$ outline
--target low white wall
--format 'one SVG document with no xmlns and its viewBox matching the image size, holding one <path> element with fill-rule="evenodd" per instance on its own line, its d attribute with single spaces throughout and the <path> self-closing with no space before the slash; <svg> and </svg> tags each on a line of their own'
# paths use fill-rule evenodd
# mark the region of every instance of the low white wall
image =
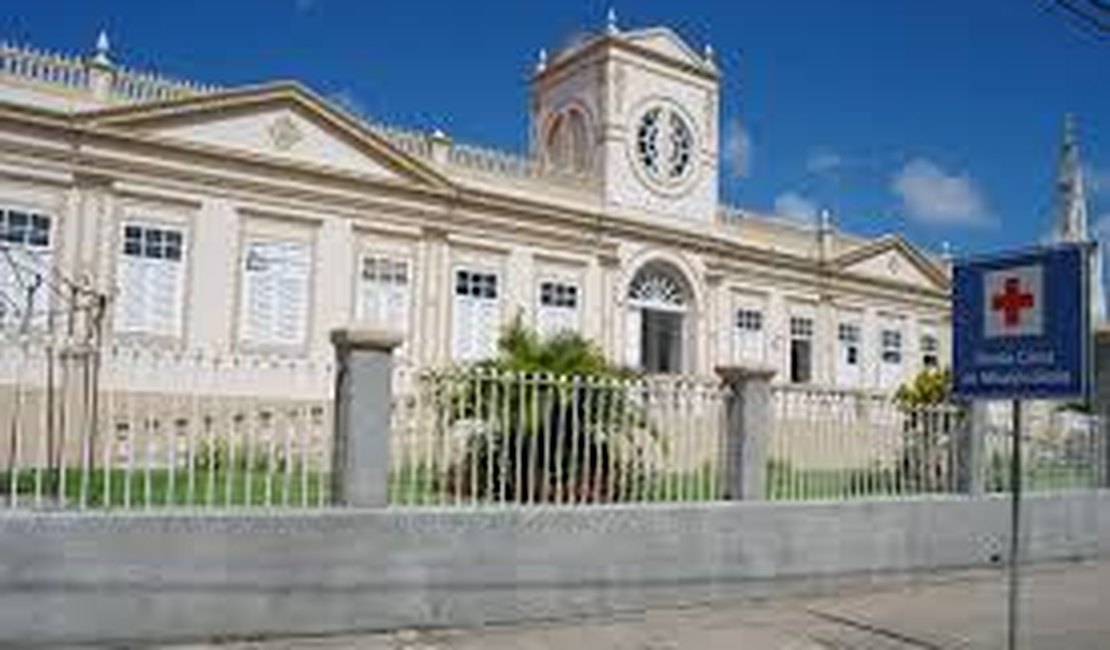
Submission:
<svg viewBox="0 0 1110 650">
<path fill-rule="evenodd" d="M 816 504 L 752 503 L 512 510 L 337 510 L 291 514 L 40 514 L 11 512 L 0 515 L 0 643 L 52 645 L 84 641 L 161 640 L 365 630 L 410 626 L 464 625 L 561 616 L 821 588 L 841 580 L 986 565 L 1005 554 L 1009 503 L 1004 499 L 934 499 Z M 1029 556 L 1036 561 L 1110 555 L 1110 491 L 1034 496 L 1028 502 Z"/>
</svg>

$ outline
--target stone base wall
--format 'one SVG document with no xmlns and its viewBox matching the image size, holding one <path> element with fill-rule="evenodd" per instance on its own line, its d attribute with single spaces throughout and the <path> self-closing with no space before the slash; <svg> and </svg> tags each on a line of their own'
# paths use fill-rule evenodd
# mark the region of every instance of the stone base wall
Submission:
<svg viewBox="0 0 1110 650">
<path fill-rule="evenodd" d="M 184 639 L 344 632 L 402 627 L 452 626 L 614 612 L 645 607 L 820 589 L 843 580 L 896 578 L 917 572 L 992 565 L 1005 555 L 1009 513 L 1006 498 L 936 498 L 932 499 L 815 504 L 755 503 L 476 510 L 444 509 L 329 510 L 299 514 L 103 514 L 7 512 L 0 516 L 0 645 Z M 1030 497 L 1027 509 L 1028 557 L 1035 561 L 1090 558 L 1110 553 L 1110 491 L 1087 491 Z"/>
</svg>

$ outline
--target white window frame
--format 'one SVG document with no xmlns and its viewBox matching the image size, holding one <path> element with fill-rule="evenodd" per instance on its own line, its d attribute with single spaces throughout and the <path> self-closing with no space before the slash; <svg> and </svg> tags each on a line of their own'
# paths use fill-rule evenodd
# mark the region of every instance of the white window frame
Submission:
<svg viewBox="0 0 1110 650">
<path fill-rule="evenodd" d="M 122 335 L 137 335 L 178 339 L 183 337 L 187 270 L 189 253 L 187 227 L 183 224 L 142 217 L 122 219 L 119 229 L 119 241 L 116 251 L 116 285 L 118 290 L 113 315 L 113 331 Z M 171 312 L 167 322 L 158 322 L 153 311 L 162 311 L 149 301 L 168 300 L 170 304 L 161 306 Z M 129 295 L 132 279 L 143 284 L 142 295 Z M 127 316 L 134 307 L 133 302 L 143 300 L 142 313 Z M 160 270 L 173 274 L 168 281 L 173 287 L 163 286 L 167 279 L 156 277 Z M 173 265 L 167 268 L 159 265 Z"/>
<path fill-rule="evenodd" d="M 286 235 L 263 233 L 248 233 L 244 238 L 238 261 L 240 292 L 239 320 L 237 341 L 248 348 L 271 349 L 299 349 L 306 345 L 310 329 L 313 295 L 314 269 L 314 247 L 311 239 Z M 293 326 L 294 334 L 284 338 L 277 335 L 280 326 L 275 323 L 270 332 L 260 333 L 251 331 L 251 316 L 250 311 L 252 296 L 249 264 L 252 247 L 261 245 L 292 247 L 303 249 L 303 275 L 300 280 L 301 288 L 300 294 L 301 308 L 299 316 Z M 274 318 L 282 317 L 279 312 Z"/>
<path fill-rule="evenodd" d="M 409 257 L 368 250 L 358 256 L 356 311 L 356 319 L 384 329 L 395 331 L 407 339 L 411 328 L 412 310 L 413 265 Z M 371 314 L 371 293 L 376 312 Z"/>
<path fill-rule="evenodd" d="M 734 361 L 738 363 L 748 363 L 763 364 L 765 360 L 765 339 L 766 314 L 763 309 L 749 304 L 739 306 L 734 310 L 732 324 Z"/>
<path fill-rule="evenodd" d="M 0 260 L 0 330 L 10 326 L 18 326 L 27 307 L 24 283 L 31 280 L 23 274 L 53 274 L 54 216 L 42 210 L 18 205 L 0 205 L 0 245 L 9 251 L 13 249 L 20 250 L 23 254 L 7 252 Z M 34 302 L 31 306 L 30 326 L 39 327 L 45 323 L 52 299 L 49 285 L 54 279 L 47 277 L 33 295 Z M 11 224 L 13 214 L 26 216 L 26 224 L 18 232 Z M 45 223 L 45 230 L 34 225 Z M 20 296 L 13 295 L 18 287 Z M 8 314 L 13 316 L 8 322 Z"/>
<path fill-rule="evenodd" d="M 500 332 L 500 313 L 502 276 L 498 271 L 479 265 L 460 264 L 453 267 L 451 275 L 452 316 L 451 352 L 453 360 L 461 362 L 479 361 L 495 355 Z M 474 320 L 493 321 L 479 323 Z"/>
<path fill-rule="evenodd" d="M 929 331 L 921 334 L 920 339 L 920 351 L 922 367 L 928 369 L 938 369 L 940 366 L 940 341 L 938 336 L 933 332 Z"/>
<path fill-rule="evenodd" d="M 580 328 L 582 295 L 581 285 L 577 282 L 563 278 L 543 277 L 537 282 L 536 317 L 536 330 L 544 336 L 552 336 L 564 331 L 579 332 Z"/>
<path fill-rule="evenodd" d="M 792 314 L 789 318 L 790 345 L 788 347 L 788 377 L 791 383 L 798 383 L 805 384 L 814 382 L 815 328 L 815 317 L 809 314 Z M 808 351 L 806 363 L 806 377 L 796 376 L 794 370 L 794 342 L 808 342 Z"/>
<path fill-rule="evenodd" d="M 894 365 L 901 365 L 904 358 L 904 344 L 902 330 L 885 327 L 881 330 L 880 337 L 880 359 L 883 364 Z"/>
</svg>

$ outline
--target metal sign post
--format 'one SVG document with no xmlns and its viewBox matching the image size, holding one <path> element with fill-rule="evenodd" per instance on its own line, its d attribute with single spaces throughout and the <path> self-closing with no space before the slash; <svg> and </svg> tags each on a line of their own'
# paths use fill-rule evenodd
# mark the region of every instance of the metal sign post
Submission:
<svg viewBox="0 0 1110 650">
<path fill-rule="evenodd" d="M 968 399 L 1012 399 L 1012 444 L 1010 473 L 1011 511 L 1008 595 L 1007 648 L 1016 650 L 1019 629 L 1023 460 L 1022 443 L 1022 399 L 1085 399 L 1090 385 L 1090 346 L 1089 277 L 1091 245 L 1082 243 L 1057 245 L 962 261 L 955 266 L 953 299 L 954 395 Z"/>
<path fill-rule="evenodd" d="M 1018 615 L 1020 587 L 1020 523 L 1022 488 L 1022 421 L 1022 401 L 1015 399 L 1012 403 L 1012 454 L 1010 472 L 1011 496 L 1011 514 L 1008 597 L 1007 650 L 1016 650 L 1017 644 Z"/>
</svg>

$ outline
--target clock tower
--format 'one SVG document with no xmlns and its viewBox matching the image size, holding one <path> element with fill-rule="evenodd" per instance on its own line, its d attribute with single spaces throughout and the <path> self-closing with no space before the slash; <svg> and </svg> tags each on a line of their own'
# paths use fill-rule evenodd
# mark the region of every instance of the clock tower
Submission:
<svg viewBox="0 0 1110 650">
<path fill-rule="evenodd" d="M 694 221 L 711 221 L 718 203 L 719 75 L 709 47 L 700 55 L 670 29 L 661 27 L 629 31 L 620 31 L 612 14 L 604 34 L 589 36 L 549 57 L 542 53 L 533 78 L 532 115 L 532 140 L 534 153 L 553 171 L 588 175 L 594 179 L 604 206 L 616 210 L 629 210 Z"/>
</svg>

